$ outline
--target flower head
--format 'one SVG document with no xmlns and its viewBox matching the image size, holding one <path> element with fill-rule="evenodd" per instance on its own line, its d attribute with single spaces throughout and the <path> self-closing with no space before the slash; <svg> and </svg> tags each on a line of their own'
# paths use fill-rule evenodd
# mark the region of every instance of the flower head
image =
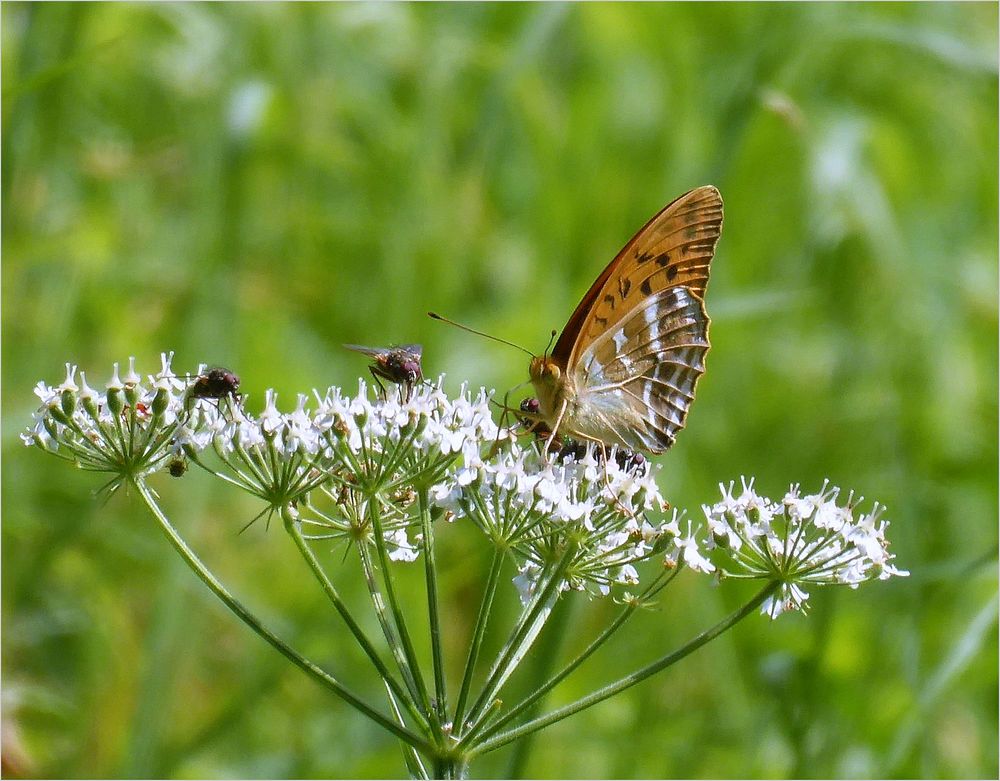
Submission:
<svg viewBox="0 0 1000 781">
<path fill-rule="evenodd" d="M 838 504 L 840 489 L 826 482 L 817 494 L 802 495 L 798 485 L 792 485 L 780 503 L 756 494 L 752 480 L 743 479 L 739 496 L 734 491 L 734 483 L 721 487 L 722 501 L 703 508 L 708 524 L 709 534 L 705 541 L 722 576 L 780 581 L 779 590 L 763 604 L 762 611 L 773 618 L 789 610 L 806 610 L 808 595 L 804 585 L 847 585 L 855 589 L 862 582 L 909 574 L 893 565 L 885 534 L 888 523 L 880 520 L 885 507 L 875 502 L 872 512 L 855 517 L 855 511 L 861 500 L 851 493 L 844 504 Z"/>
<path fill-rule="evenodd" d="M 513 552 L 520 571 L 514 582 L 525 602 L 536 593 L 539 580 L 569 550 L 562 588 L 585 591 L 592 595 L 607 596 L 615 585 L 635 585 L 640 577 L 636 565 L 662 552 L 675 564 L 682 545 L 675 514 L 667 521 L 655 518 L 666 506 L 655 480 L 659 468 L 646 461 L 619 463 L 614 450 L 604 459 L 598 446 L 590 445 L 559 460 L 542 454 L 536 445 L 510 441 L 497 453 L 466 452 L 464 459 L 431 490 L 431 499 L 455 518 L 469 518 L 497 547 Z M 700 556 L 680 556 L 685 562 L 698 561 Z M 698 544 L 692 537 L 689 544 L 697 551 Z"/>
<path fill-rule="evenodd" d="M 80 385 L 76 382 L 77 367 L 67 363 L 66 379 L 54 389 L 40 382 L 35 391 L 42 403 L 34 415 L 33 425 L 21 436 L 25 444 L 37 446 L 74 462 L 83 469 L 111 473 L 113 477 L 107 488 L 113 492 L 124 479 L 140 477 L 165 467 L 173 455 L 171 445 L 181 407 L 181 399 L 176 386 L 144 385 L 135 368 L 135 358 L 130 358 L 124 380 L 120 376 L 119 365 L 115 364 L 104 393 L 89 386 L 84 373 L 80 372 Z M 170 373 L 170 355 L 163 355 L 161 373 Z"/>
</svg>

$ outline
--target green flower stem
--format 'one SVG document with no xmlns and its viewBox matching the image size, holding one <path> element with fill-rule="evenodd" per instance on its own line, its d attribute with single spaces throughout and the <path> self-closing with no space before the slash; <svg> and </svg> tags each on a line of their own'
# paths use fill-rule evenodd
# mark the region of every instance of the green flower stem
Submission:
<svg viewBox="0 0 1000 781">
<path fill-rule="evenodd" d="M 515 718 L 530 707 L 571 674 L 609 639 L 635 612 L 647 596 L 655 590 L 659 590 L 669 582 L 681 568 L 677 568 L 667 578 L 666 583 L 660 584 L 659 580 L 654 580 L 646 590 L 627 604 L 611 624 L 576 657 L 551 679 L 533 691 L 530 695 L 504 715 L 492 726 L 491 732 L 495 731 Z"/>
<path fill-rule="evenodd" d="M 370 495 L 367 502 L 369 519 L 372 525 L 372 534 L 379 565 L 382 571 L 386 600 L 392 613 L 404 655 L 418 693 L 420 702 L 426 711 L 435 729 L 440 733 L 440 725 L 436 710 L 431 707 L 429 696 L 421 674 L 415 651 L 407 629 L 405 620 L 393 587 L 390 563 L 387 553 L 381 520 L 376 505 L 378 501 L 378 495 Z"/>
<path fill-rule="evenodd" d="M 566 639 L 566 629 L 576 622 L 577 610 L 581 606 L 578 600 L 568 598 L 557 600 L 553 607 L 552 615 L 547 624 L 545 634 L 540 636 L 530 661 L 526 658 L 525 667 L 530 668 L 524 674 L 523 678 L 527 691 L 533 691 L 547 679 L 555 669 L 561 658 L 560 652 Z M 509 753 L 508 763 L 504 772 L 507 778 L 518 779 L 524 777 L 524 769 L 528 761 L 539 733 L 534 733 L 517 742 Z M 529 720 L 541 712 L 541 702 L 537 702 L 524 713 L 523 720 Z M 486 726 L 491 735 L 499 730 L 496 726 L 502 713 L 498 713 L 496 718 L 491 718 Z M 487 729 L 484 729 L 476 739 L 480 740 Z"/>
<path fill-rule="evenodd" d="M 430 635 L 434 675 L 436 707 L 439 722 L 444 723 L 447 719 L 446 681 L 444 672 L 440 625 L 436 565 L 434 555 L 434 539 L 427 485 L 422 485 L 417 488 L 419 511 L 422 525 L 425 573 L 427 592 Z"/>
<path fill-rule="evenodd" d="M 434 767 L 436 779 L 465 779 L 468 768 L 468 760 L 465 756 L 455 757 L 445 756 L 436 760 Z"/>
<path fill-rule="evenodd" d="M 409 700 L 422 703 L 423 707 L 427 707 L 414 678 L 408 660 L 386 611 L 385 601 L 379 588 L 371 555 L 364 541 L 359 541 L 358 546 L 359 556 L 374 610 L 384 635 L 399 668 L 410 694 Z"/>
<path fill-rule="evenodd" d="M 468 751 L 471 756 L 489 752 L 577 713 L 609 698 L 629 688 L 682 659 L 727 630 L 757 609 L 780 585 L 780 581 L 771 581 L 746 604 L 713 627 L 698 635 L 685 645 L 643 668 L 620 679 L 591 694 L 541 717 L 534 719 L 506 732 L 487 738 Z"/>
<path fill-rule="evenodd" d="M 490 704 L 519 661 L 518 656 L 527 650 L 525 646 L 531 644 L 544 625 L 554 600 L 558 598 L 562 578 L 577 548 L 575 544 L 570 544 L 553 568 L 547 581 L 531 605 L 522 614 L 522 618 L 496 660 L 486 683 L 477 701 L 470 710 L 470 719 L 473 723 L 473 730 L 477 731 L 485 717 L 484 711 Z M 460 729 L 462 725 L 455 725 Z"/>
<path fill-rule="evenodd" d="M 459 743 L 459 747 L 465 752 L 469 760 L 477 753 L 472 750 L 466 750 L 466 746 L 472 745 L 473 747 L 487 727 L 491 725 L 491 720 L 499 711 L 502 706 L 502 702 L 499 698 L 493 700 L 485 711 L 480 719 L 474 724 L 462 738 Z"/>
<path fill-rule="evenodd" d="M 420 756 L 413 747 L 401 741 L 400 746 L 402 750 L 404 761 L 411 778 L 420 779 L 426 781 L 429 777 Z M 399 708 L 392 689 L 386 681 L 386 691 L 388 700 L 394 716 L 400 725 L 406 726 L 404 720 Z"/>
<path fill-rule="evenodd" d="M 402 688 L 386 667 L 376 650 L 353 617 L 303 537 L 300 526 L 286 507 L 281 511 L 286 531 L 291 536 L 299 551 L 329 599 L 379 673 L 392 695 L 400 700 L 417 723 L 426 730 L 428 726 L 427 720 L 417 707 L 414 701 Z"/>
<path fill-rule="evenodd" d="M 494 553 L 483 597 L 477 617 L 473 635 L 454 718 L 454 725 L 461 725 L 463 718 L 473 676 L 481 645 L 486 630 L 491 609 L 504 559 L 504 550 L 498 547 Z"/>
<path fill-rule="evenodd" d="M 132 478 L 131 482 L 161 527 L 171 544 L 190 568 L 229 609 L 255 632 L 293 663 L 315 680 L 394 735 L 420 751 L 433 753 L 434 749 L 426 740 L 381 714 L 355 695 L 332 676 L 289 646 L 268 629 L 233 596 L 204 564 L 187 544 L 160 509 L 153 496 L 150 488 L 139 478 Z"/>
</svg>

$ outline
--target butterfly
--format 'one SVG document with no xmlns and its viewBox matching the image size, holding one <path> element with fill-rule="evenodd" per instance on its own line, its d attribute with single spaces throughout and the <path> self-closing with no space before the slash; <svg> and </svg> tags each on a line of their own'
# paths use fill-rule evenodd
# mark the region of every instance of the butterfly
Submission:
<svg viewBox="0 0 1000 781">
<path fill-rule="evenodd" d="M 723 208 L 720 192 L 713 186 L 701 186 L 679 197 L 656 214 L 625 246 L 596 279 L 567 322 L 551 353 L 533 357 L 528 371 L 538 399 L 537 420 L 555 434 L 658 455 L 670 447 L 685 424 L 697 382 L 705 370 L 704 358 L 709 348 L 709 319 L 703 305 L 709 269 L 722 228 Z"/>
<path fill-rule="evenodd" d="M 395 384 L 403 385 L 406 390 L 406 399 L 409 400 L 413 387 L 423 380 L 421 361 L 422 355 L 422 346 L 417 343 L 385 348 L 374 348 L 344 343 L 345 348 L 368 356 L 374 360 L 368 368 L 384 396 L 385 390 L 381 383 L 380 378 Z"/>
</svg>

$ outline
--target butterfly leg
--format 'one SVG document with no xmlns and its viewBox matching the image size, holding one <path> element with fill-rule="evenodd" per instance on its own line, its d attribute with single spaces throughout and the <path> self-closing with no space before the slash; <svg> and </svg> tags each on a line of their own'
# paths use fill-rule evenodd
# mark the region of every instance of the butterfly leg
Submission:
<svg viewBox="0 0 1000 781">
<path fill-rule="evenodd" d="M 491 456 L 495 455 L 499 449 L 500 436 L 510 411 L 508 404 L 509 400 L 510 391 L 505 392 L 499 424 L 498 425 L 497 434 L 490 453 Z"/>
<path fill-rule="evenodd" d="M 559 413 L 544 446 L 543 451 L 543 457 L 547 454 L 557 434 L 559 428 L 568 406 L 568 401 L 564 399 L 561 404 Z"/>
<path fill-rule="evenodd" d="M 603 463 L 603 474 L 605 486 L 611 499 L 623 514 L 633 518 L 637 518 L 637 513 L 624 505 L 615 493 L 611 485 L 608 465 L 610 457 L 605 442 L 598 440 L 593 440 L 600 446 Z"/>
</svg>

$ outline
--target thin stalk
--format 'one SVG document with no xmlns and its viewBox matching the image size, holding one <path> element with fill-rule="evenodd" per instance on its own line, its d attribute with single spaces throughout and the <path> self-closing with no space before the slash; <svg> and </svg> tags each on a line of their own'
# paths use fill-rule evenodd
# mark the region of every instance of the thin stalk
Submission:
<svg viewBox="0 0 1000 781">
<path fill-rule="evenodd" d="M 437 573 L 434 555 L 434 544 L 433 527 L 431 521 L 427 486 L 419 486 L 418 491 L 418 500 L 423 536 L 425 574 L 428 604 L 429 626 L 434 675 L 436 707 L 439 722 L 444 723 L 447 718 L 446 680 L 444 672 L 438 598 Z"/>
<path fill-rule="evenodd" d="M 352 615 L 306 542 L 298 524 L 285 506 L 282 511 L 285 528 L 330 601 L 376 669 L 391 693 L 401 700 L 409 713 L 422 728 L 426 729 L 428 725 L 427 720 L 417 707 L 414 701 L 400 685 L 382 661 L 378 653 Z"/>
<path fill-rule="evenodd" d="M 408 660 L 386 611 L 385 601 L 379 588 L 370 553 L 364 542 L 360 541 L 357 546 L 366 582 L 375 612 L 387 643 L 390 648 L 410 693 L 409 699 L 415 702 L 422 701 L 421 695 L 409 665 Z"/>
<path fill-rule="evenodd" d="M 499 699 L 494 699 L 478 721 L 470 729 L 462 738 L 459 745 L 464 749 L 467 744 L 472 744 L 473 750 L 467 751 L 467 756 L 471 759 L 475 754 L 474 745 L 481 735 L 491 723 L 491 719 L 499 711 L 502 706 L 502 701 Z"/>
<path fill-rule="evenodd" d="M 403 755 L 404 761 L 411 778 L 421 779 L 425 781 L 429 778 L 420 756 L 413 747 L 401 741 L 400 745 Z M 396 719 L 401 725 L 405 725 L 405 723 L 392 690 L 386 681 L 386 692 L 390 707 Z"/>
<path fill-rule="evenodd" d="M 470 750 L 470 755 L 486 753 L 530 734 L 599 703 L 639 683 L 647 678 L 682 659 L 730 628 L 758 608 L 781 584 L 777 581 L 771 581 L 745 605 L 711 628 L 699 634 L 685 645 L 654 662 L 614 682 L 591 694 L 541 717 L 534 719 L 506 732 L 488 738 Z"/>
<path fill-rule="evenodd" d="M 636 611 L 644 598 L 655 590 L 659 591 L 666 583 L 660 585 L 657 579 L 639 596 L 627 604 L 611 624 L 576 657 L 551 679 L 534 690 L 530 695 L 504 715 L 493 726 L 495 731 L 515 718 L 535 703 L 572 673 L 607 641 Z M 667 584 L 675 576 L 679 569 L 675 569 L 667 579 Z"/>
<path fill-rule="evenodd" d="M 575 622 L 574 617 L 579 603 L 575 600 L 559 600 L 553 607 L 553 614 L 547 625 L 545 634 L 540 638 L 533 657 L 530 662 L 530 669 L 525 676 L 528 691 L 532 691 L 542 684 L 552 672 L 560 658 L 560 650 L 564 643 L 567 626 Z M 524 777 L 524 768 L 528 761 L 535 741 L 538 737 L 538 733 L 526 736 L 512 747 L 505 774 L 507 778 L 516 779 Z M 540 713 L 541 705 L 540 701 L 529 708 L 524 719 L 528 719 Z M 487 726 L 492 734 L 497 731 L 498 718 L 491 720 Z"/>
<path fill-rule="evenodd" d="M 483 689 L 470 711 L 475 732 L 481 724 L 484 709 L 489 705 L 513 670 L 511 665 L 519 653 L 523 654 L 526 650 L 524 646 L 531 643 L 543 627 L 554 599 L 558 598 L 559 589 L 562 578 L 576 550 L 576 544 L 570 544 L 553 569 L 548 580 L 529 610 L 525 611 L 519 624 L 498 657 Z"/>
<path fill-rule="evenodd" d="M 504 551 L 497 547 L 494 553 L 483 597 L 477 617 L 473 635 L 454 718 L 454 725 L 461 725 L 480 649 L 486 630 L 504 559 Z"/>
<path fill-rule="evenodd" d="M 422 677 L 414 648 L 407 629 L 404 617 L 393 586 L 382 526 L 378 511 L 375 506 L 378 500 L 377 495 L 370 495 L 368 501 L 368 513 L 372 528 L 373 541 L 383 575 L 383 580 L 388 606 L 392 613 L 404 654 L 418 692 L 420 702 L 432 720 L 436 722 L 436 710 L 431 708 L 428 693 Z M 435 726 L 440 727 L 439 723 Z"/>
<path fill-rule="evenodd" d="M 380 713 L 355 695 L 331 675 L 293 649 L 262 624 L 260 620 L 238 601 L 203 563 L 171 524 L 156 502 L 148 486 L 139 478 L 132 478 L 131 482 L 159 524 L 171 544 L 189 567 L 229 609 L 255 632 L 289 660 L 317 682 L 387 730 L 416 749 L 423 752 L 433 752 L 434 748 L 424 739 Z"/>
</svg>

